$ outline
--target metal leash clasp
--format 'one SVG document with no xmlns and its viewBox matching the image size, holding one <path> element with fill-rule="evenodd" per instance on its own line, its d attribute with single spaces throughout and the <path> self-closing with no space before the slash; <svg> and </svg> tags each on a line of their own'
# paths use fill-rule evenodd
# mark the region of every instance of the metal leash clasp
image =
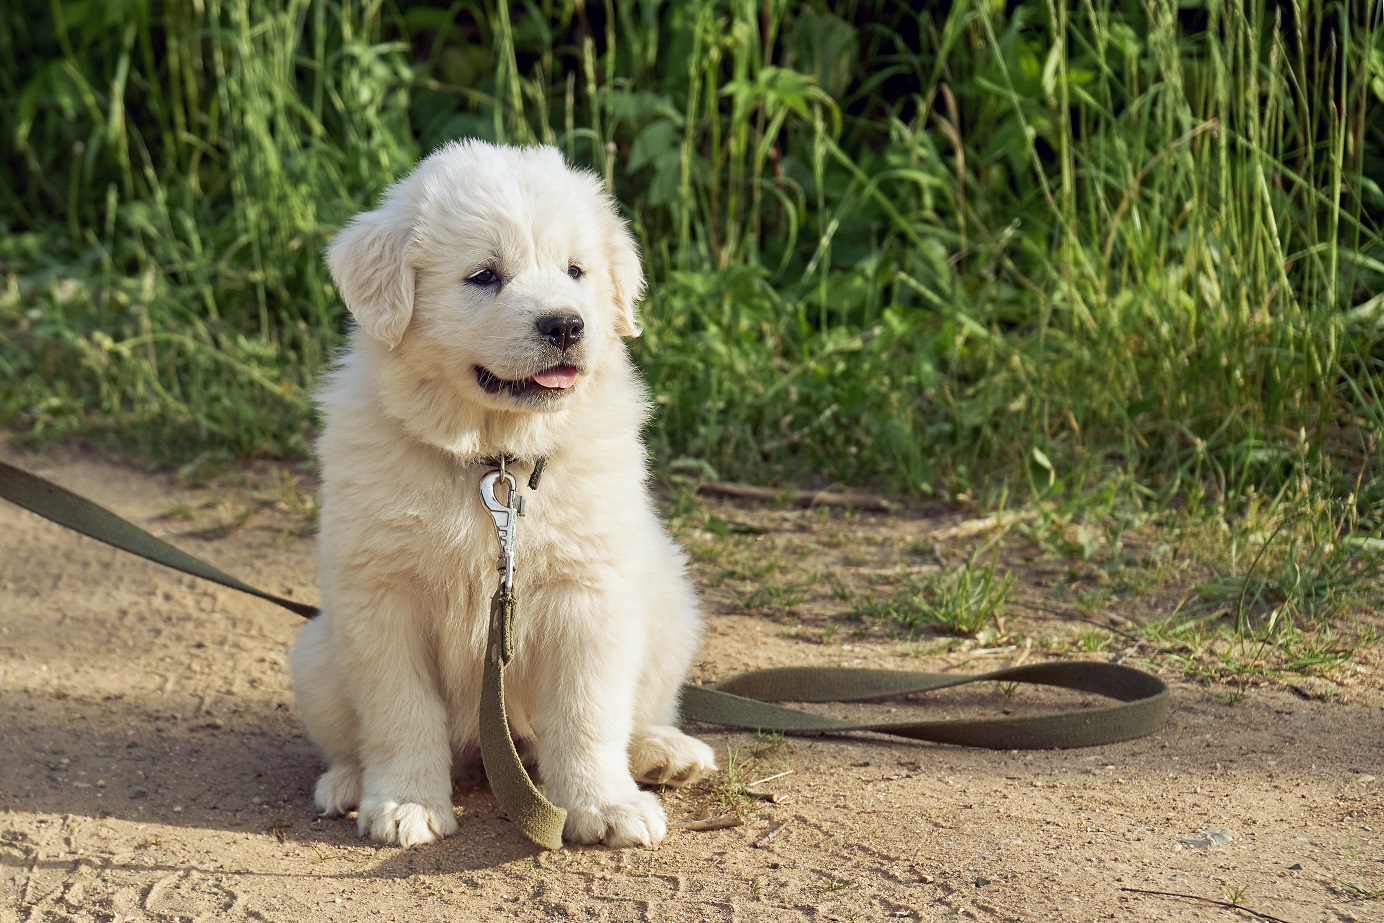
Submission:
<svg viewBox="0 0 1384 923">
<path fill-rule="evenodd" d="M 479 487 L 481 498 L 491 515 L 494 522 L 500 546 L 498 569 L 503 578 L 503 584 L 506 589 L 512 588 L 515 562 L 515 534 L 518 516 L 523 515 L 524 509 L 523 499 L 519 494 L 516 479 L 502 467 L 483 474 Z M 509 489 L 506 501 L 500 501 L 495 488 L 502 479 Z"/>
</svg>

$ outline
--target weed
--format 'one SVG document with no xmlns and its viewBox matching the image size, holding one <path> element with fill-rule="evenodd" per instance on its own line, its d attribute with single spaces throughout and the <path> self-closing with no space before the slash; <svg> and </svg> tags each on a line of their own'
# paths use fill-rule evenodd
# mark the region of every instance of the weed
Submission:
<svg viewBox="0 0 1384 923">
<path fill-rule="evenodd" d="M 234 534 L 244 528 L 262 510 L 262 505 L 253 503 L 247 504 L 229 501 L 220 505 L 228 514 L 209 526 L 194 533 L 199 537 L 209 539 L 222 539 Z"/>
<path fill-rule="evenodd" d="M 1083 629 L 1078 638 L 1078 647 L 1084 653 L 1096 653 L 1106 649 L 1110 645 L 1112 637 L 1109 633 L 1091 629 Z"/>
<path fill-rule="evenodd" d="M 756 761 L 760 761 L 770 757 L 784 752 L 787 746 L 787 740 L 782 732 L 767 732 L 758 730 L 754 732 L 755 744 L 751 751 L 751 758 Z"/>
<path fill-rule="evenodd" d="M 292 534 L 299 535 L 310 534 L 316 531 L 319 508 L 319 498 L 316 492 L 305 487 L 303 477 L 293 475 L 285 471 L 280 471 L 276 485 L 268 493 L 265 499 L 276 508 L 290 515 L 294 523 Z"/>
<path fill-rule="evenodd" d="M 722 774 L 713 778 L 710 800 L 722 808 L 743 818 L 753 807 L 754 801 L 747 788 L 746 766 L 737 749 L 733 749 L 728 746 L 726 751 L 725 768 Z"/>
<path fill-rule="evenodd" d="M 736 588 L 723 586 L 722 592 L 744 610 L 752 612 L 759 611 L 772 611 L 789 612 L 808 598 L 803 585 L 795 582 L 779 583 L 768 580 L 754 582 L 758 584 L 746 592 Z"/>
<path fill-rule="evenodd" d="M 756 807 L 757 801 L 749 789 L 755 780 L 752 770 L 771 757 L 782 756 L 782 765 L 786 771 L 789 767 L 788 746 L 783 734 L 755 732 L 755 742 L 747 756 L 743 756 L 738 748 L 727 746 L 724 770 L 710 780 L 708 800 L 723 810 L 734 814 L 743 819 Z"/>
<path fill-rule="evenodd" d="M 1214 697 L 1221 701 L 1227 705 L 1235 705 L 1245 698 L 1247 688 L 1244 683 L 1226 688 L 1224 691 L 1213 693 Z"/>
<path fill-rule="evenodd" d="M 993 564 L 978 566 L 974 555 L 963 566 L 910 580 L 889 596 L 881 598 L 851 595 L 847 618 L 868 618 L 887 621 L 907 630 L 911 639 L 923 628 L 934 628 L 958 636 L 973 636 L 991 621 L 999 632 L 1004 633 L 1001 615 L 1017 579 L 1011 572 L 998 577 Z"/>
<path fill-rule="evenodd" d="M 1384 900 L 1384 888 L 1370 888 L 1362 884 L 1338 879 L 1337 884 L 1341 889 L 1355 896 L 1371 900 Z"/>
<path fill-rule="evenodd" d="M 180 498 L 167 506 L 161 515 L 165 519 L 184 520 L 184 521 L 193 519 L 195 515 L 194 511 L 185 501 Z"/>
</svg>

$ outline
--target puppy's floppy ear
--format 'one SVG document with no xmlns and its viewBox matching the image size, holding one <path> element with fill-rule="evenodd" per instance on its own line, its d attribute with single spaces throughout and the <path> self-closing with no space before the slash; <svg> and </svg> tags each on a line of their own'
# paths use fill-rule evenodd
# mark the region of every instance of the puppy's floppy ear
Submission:
<svg viewBox="0 0 1384 923">
<path fill-rule="evenodd" d="M 607 247 L 616 311 L 615 333 L 623 337 L 638 337 L 642 332 L 636 313 L 636 306 L 643 292 L 644 279 L 637 246 L 624 221 L 613 213 Z"/>
<path fill-rule="evenodd" d="M 411 261 L 411 242 L 413 237 L 415 210 L 410 202 L 400 202 L 397 188 L 379 209 L 358 215 L 334 237 L 327 253 L 328 267 L 344 302 L 360 327 L 369 335 L 393 348 L 400 341 L 410 320 L 413 308 L 416 272 Z"/>
</svg>

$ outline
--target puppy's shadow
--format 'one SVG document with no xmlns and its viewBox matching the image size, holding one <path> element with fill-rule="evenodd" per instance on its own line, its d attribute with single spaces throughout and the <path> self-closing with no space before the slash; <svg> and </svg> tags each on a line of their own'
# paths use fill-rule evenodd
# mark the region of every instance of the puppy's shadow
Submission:
<svg viewBox="0 0 1384 923">
<path fill-rule="evenodd" d="M 319 817 L 311 796 L 323 763 L 285 701 L 239 698 L 235 713 L 214 719 L 205 716 L 169 717 L 164 702 L 131 694 L 93 699 L 59 698 L 31 690 L 8 691 L 0 731 L 7 744 L 0 753 L 0 778 L 4 778 L 9 811 L 13 813 L 67 817 L 72 825 L 113 818 L 137 823 L 270 836 L 311 849 L 361 853 L 352 859 L 368 866 L 361 875 L 391 875 L 478 870 L 532 857 L 540 852 L 504 817 L 481 778 L 471 775 L 452 792 L 462 829 L 441 843 L 414 849 L 381 846 L 359 837 L 355 817 Z"/>
</svg>

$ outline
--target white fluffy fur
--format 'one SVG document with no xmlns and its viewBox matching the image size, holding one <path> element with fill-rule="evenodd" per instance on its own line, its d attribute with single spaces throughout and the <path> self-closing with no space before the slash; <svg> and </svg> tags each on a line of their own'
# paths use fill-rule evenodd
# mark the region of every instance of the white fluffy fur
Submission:
<svg viewBox="0 0 1384 923">
<path fill-rule="evenodd" d="M 664 838 L 667 824 L 658 798 L 635 783 L 682 784 L 715 769 L 711 748 L 673 728 L 679 687 L 699 642 L 700 618 L 681 555 L 657 520 L 645 487 L 645 452 L 639 436 L 647 403 L 620 337 L 639 333 L 634 309 L 643 281 L 635 245 L 596 176 L 567 167 L 555 149 L 448 144 L 388 191 L 379 209 L 358 216 L 333 240 L 327 262 L 358 328 L 318 399 L 326 422 L 318 448 L 323 483 L 319 557 L 323 614 L 303 631 L 290 655 L 298 709 L 330 766 L 317 785 L 316 804 L 327 814 L 359 809 L 359 831 L 387 844 L 422 845 L 455 831 L 451 780 L 476 753 L 479 693 L 489 600 L 497 583 L 495 529 L 477 494 L 487 457 L 547 458 L 547 469 L 518 526 L 516 655 L 507 675 L 507 710 L 516 737 L 527 742 L 549 798 L 569 811 L 565 836 L 574 842 L 654 845 Z M 483 389 L 475 368 L 518 382 L 558 363 L 581 369 L 569 391 L 536 399 Z M 582 318 L 585 334 L 564 353 L 537 332 L 535 320 L 554 313 Z M 469 281 L 482 269 L 493 268 L 503 284 L 488 286 Z"/>
</svg>

